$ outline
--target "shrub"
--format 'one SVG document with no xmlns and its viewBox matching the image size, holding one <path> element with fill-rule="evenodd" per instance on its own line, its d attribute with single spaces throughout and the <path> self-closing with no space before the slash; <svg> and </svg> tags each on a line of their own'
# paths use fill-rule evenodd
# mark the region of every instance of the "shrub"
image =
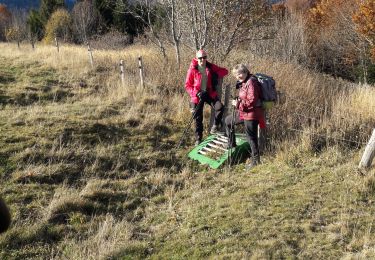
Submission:
<svg viewBox="0 0 375 260">
<path fill-rule="evenodd" d="M 49 43 L 53 42 L 54 38 L 57 37 L 61 38 L 64 42 L 70 41 L 71 37 L 71 25 L 72 23 L 71 18 L 68 12 L 64 9 L 57 9 L 51 16 L 47 23 L 46 27 L 46 31 L 44 41 L 45 43 Z"/>
</svg>

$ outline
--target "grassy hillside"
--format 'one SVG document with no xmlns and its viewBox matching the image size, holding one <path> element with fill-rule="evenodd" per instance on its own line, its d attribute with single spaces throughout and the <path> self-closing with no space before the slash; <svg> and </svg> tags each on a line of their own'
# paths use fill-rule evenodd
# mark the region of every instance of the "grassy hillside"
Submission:
<svg viewBox="0 0 375 260">
<path fill-rule="evenodd" d="M 375 91 L 373 87 L 360 86 L 321 75 L 290 64 L 256 58 L 252 60 L 238 50 L 224 65 L 230 67 L 239 62 L 250 62 L 252 70 L 274 75 L 284 95 L 284 101 L 271 112 L 271 149 L 262 158 L 263 164 L 246 173 L 243 164 L 214 171 L 187 159 L 186 154 L 192 147 L 193 142 L 188 137 L 181 150 L 174 150 L 189 117 L 187 97 L 183 89 L 183 81 L 192 53 L 187 51 L 183 58 L 185 66 L 179 72 L 173 63 L 162 60 L 150 46 L 135 46 L 119 51 L 94 51 L 95 67 L 91 68 L 85 48 L 64 45 L 58 54 L 53 47 L 39 46 L 34 50 L 25 45 L 18 49 L 15 45 L 1 44 L 0 61 L 0 177 L 1 181 L 0 192 L 11 208 L 13 219 L 12 228 L 5 234 L 0 236 L 0 259 L 30 258 L 47 259 L 209 258 L 375 258 L 374 220 L 375 171 L 359 172 L 357 166 L 364 146 L 375 123 L 374 110 Z M 146 89 L 139 88 L 137 65 L 137 55 L 143 55 L 145 66 Z M 118 72 L 118 59 L 125 59 L 125 85 L 121 84 Z M 230 76 L 224 83 L 234 82 Z"/>
</svg>

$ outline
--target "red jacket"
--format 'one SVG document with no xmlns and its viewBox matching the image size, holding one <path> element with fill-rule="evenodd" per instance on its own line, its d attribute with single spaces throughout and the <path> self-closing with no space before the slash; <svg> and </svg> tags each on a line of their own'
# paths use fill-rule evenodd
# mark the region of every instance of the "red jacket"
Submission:
<svg viewBox="0 0 375 260">
<path fill-rule="evenodd" d="M 259 83 L 253 76 L 252 78 L 250 74 L 246 81 L 242 83 L 239 92 L 239 98 L 238 107 L 240 114 L 240 119 L 249 120 L 258 120 L 259 122 L 260 128 L 265 128 L 265 121 L 264 112 L 262 107 L 262 103 L 260 99 L 261 97 L 261 92 Z"/>
<path fill-rule="evenodd" d="M 191 98 L 191 102 L 196 104 L 199 102 L 199 98 L 195 95 L 201 90 L 201 75 L 198 69 L 198 61 L 195 57 L 191 63 L 187 73 L 185 84 L 185 89 L 189 94 Z M 222 68 L 212 63 L 206 62 L 207 85 L 206 90 L 209 96 L 213 99 L 217 98 L 217 93 L 212 84 L 212 73 L 215 72 L 218 76 L 218 78 L 222 78 L 228 74 L 228 70 L 226 68 Z"/>
</svg>

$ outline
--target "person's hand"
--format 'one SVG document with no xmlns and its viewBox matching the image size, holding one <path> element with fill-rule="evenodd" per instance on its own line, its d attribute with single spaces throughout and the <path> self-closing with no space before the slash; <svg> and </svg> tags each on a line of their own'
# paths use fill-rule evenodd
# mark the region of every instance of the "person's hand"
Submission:
<svg viewBox="0 0 375 260">
<path fill-rule="evenodd" d="M 237 81 L 235 86 L 237 90 L 238 89 L 242 87 L 242 82 L 241 81 Z"/>
<path fill-rule="evenodd" d="M 206 91 L 200 91 L 195 95 L 200 99 L 204 99 L 206 97 L 207 93 Z"/>
<path fill-rule="evenodd" d="M 196 112 L 197 106 L 195 103 L 191 102 L 190 101 L 189 109 L 192 114 L 194 114 Z"/>
</svg>

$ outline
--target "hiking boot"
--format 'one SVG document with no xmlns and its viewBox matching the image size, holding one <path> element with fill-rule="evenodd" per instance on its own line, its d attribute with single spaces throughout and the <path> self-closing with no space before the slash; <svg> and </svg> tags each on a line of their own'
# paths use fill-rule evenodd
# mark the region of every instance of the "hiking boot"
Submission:
<svg viewBox="0 0 375 260">
<path fill-rule="evenodd" d="M 259 164 L 257 163 L 252 162 L 250 163 L 245 165 L 245 170 L 250 170 Z"/>
<path fill-rule="evenodd" d="M 197 138 L 195 142 L 195 146 L 197 146 L 202 142 L 202 138 L 200 137 L 198 138 Z"/>
<path fill-rule="evenodd" d="M 216 125 L 214 124 L 211 129 L 210 132 L 211 134 L 215 134 L 218 133 L 220 127 L 218 126 L 220 125 Z"/>
<path fill-rule="evenodd" d="M 260 159 L 258 155 L 257 157 L 253 157 L 251 160 L 251 162 L 245 165 L 245 170 L 249 170 L 260 164 Z"/>
</svg>

